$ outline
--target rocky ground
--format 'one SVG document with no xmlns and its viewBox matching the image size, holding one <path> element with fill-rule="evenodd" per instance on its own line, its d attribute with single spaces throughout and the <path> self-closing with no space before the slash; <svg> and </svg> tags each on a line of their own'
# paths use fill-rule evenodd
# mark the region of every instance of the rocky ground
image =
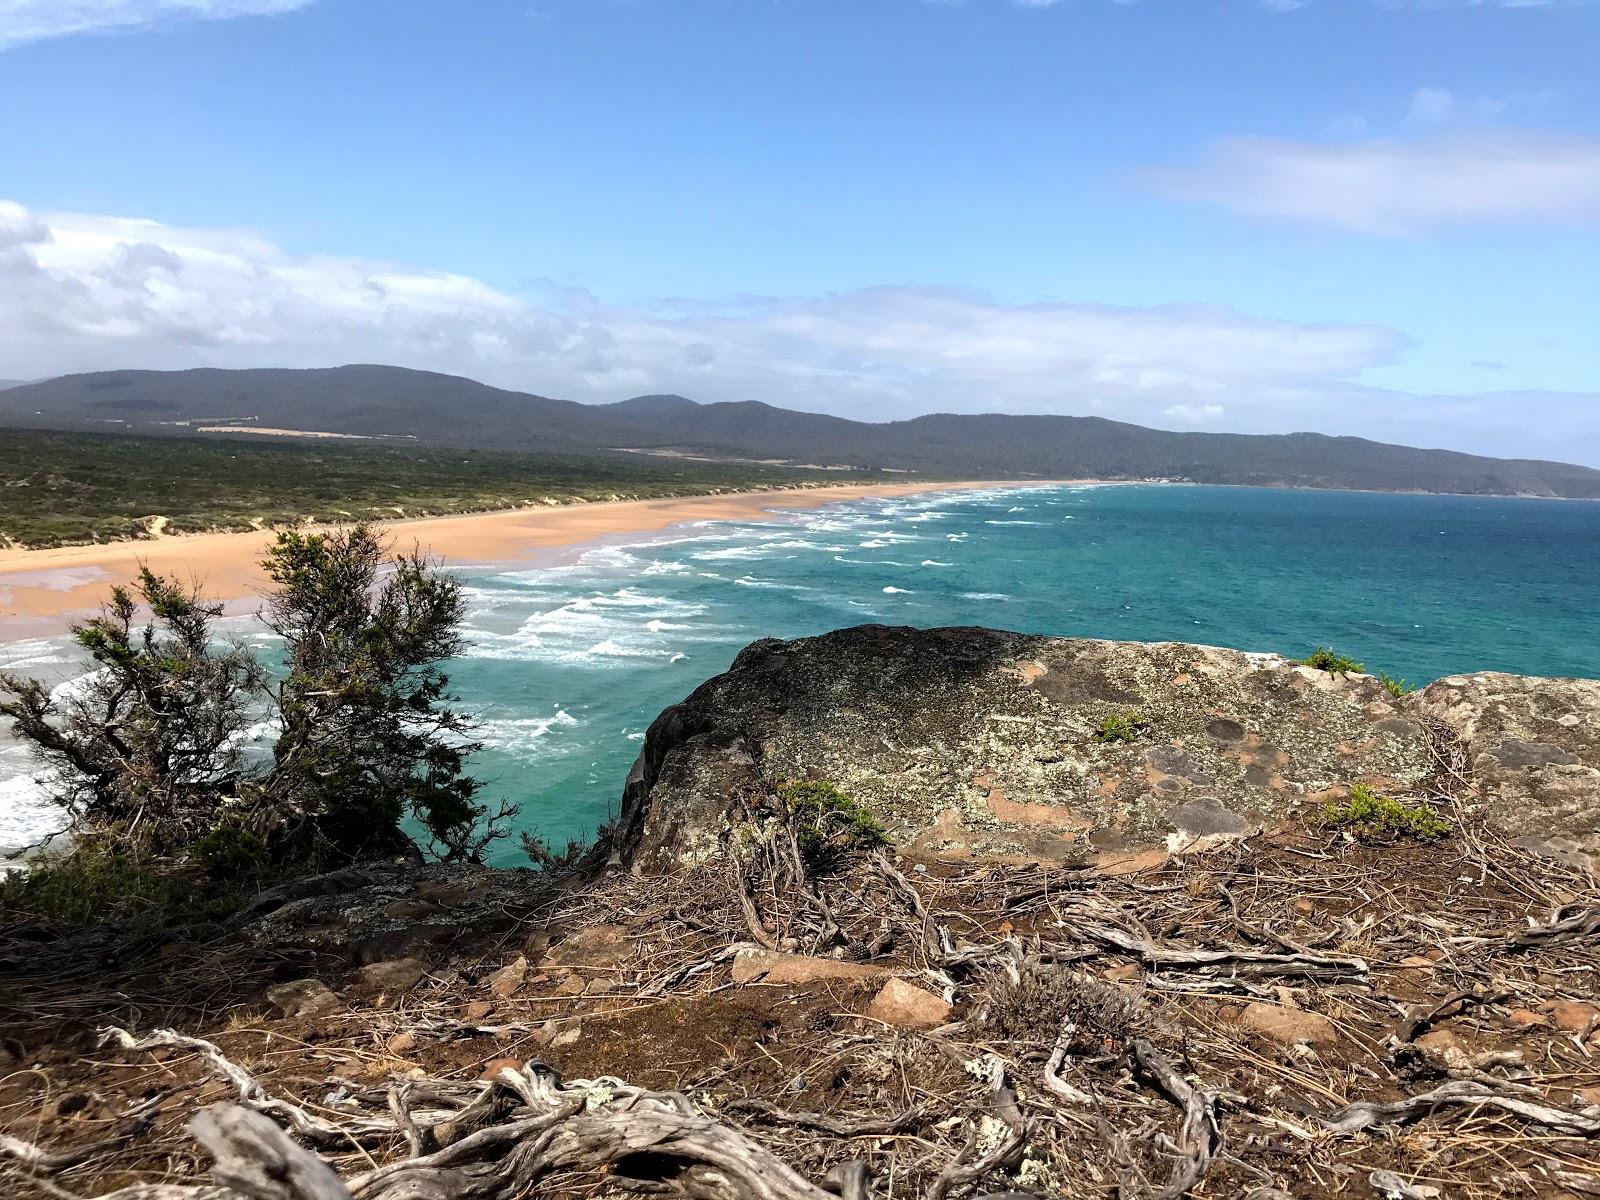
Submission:
<svg viewBox="0 0 1600 1200">
<path fill-rule="evenodd" d="M 888 725 L 863 702 L 862 735 L 915 767 L 897 808 L 873 788 L 873 750 L 848 759 L 844 740 L 806 748 L 807 691 L 725 678 L 658 723 L 634 778 L 613 864 L 564 877 L 462 868 L 363 868 L 271 896 L 230 928 L 185 937 L 11 929 L 0 952 L 0 1193 L 19 1196 L 496 1197 L 662 1191 L 718 1198 L 1045 1196 L 1451 1197 L 1600 1195 L 1600 897 L 1580 814 L 1593 757 L 1588 687 L 1494 676 L 1464 678 L 1397 701 L 1368 680 L 1315 680 L 1277 659 L 1219 666 L 1202 706 L 1160 705 L 1154 673 L 1138 692 L 1119 673 L 1130 656 L 1095 650 L 1109 700 L 1063 685 L 1042 713 L 1051 754 L 1086 765 L 1074 791 L 1026 790 L 1056 762 L 1016 765 L 1017 730 L 972 752 L 975 710 L 1014 715 L 980 687 L 970 710 L 955 703 L 947 667 L 900 647 L 932 683 L 876 673 L 903 706 L 933 714 L 916 734 Z M 842 844 L 823 856 L 773 794 L 783 753 L 856 767 L 844 783 L 885 810 L 896 842 Z M 1448 837 L 1364 842 L 1319 821 L 1323 802 L 1366 780 L 1451 821 Z M 1017 703 L 1082 657 L 1055 646 L 1009 644 L 983 659 Z M 1011 802 L 1072 807 L 1090 824 L 1030 855 L 993 793 Z M 1087 732 L 1128 693 L 1148 710 L 1138 741 L 1105 746 Z M 1131 657 L 1194 681 L 1211 651 L 1154 647 Z M 1198 833 L 1169 818 L 1206 799 L 1244 820 Z M 1137 770 L 1144 817 L 1118 825 L 1109 799 Z M 673 789 L 722 772 L 694 824 Z M 1363 734 L 1357 721 L 1410 723 Z M 818 661 L 805 642 L 788 659 Z"/>
</svg>

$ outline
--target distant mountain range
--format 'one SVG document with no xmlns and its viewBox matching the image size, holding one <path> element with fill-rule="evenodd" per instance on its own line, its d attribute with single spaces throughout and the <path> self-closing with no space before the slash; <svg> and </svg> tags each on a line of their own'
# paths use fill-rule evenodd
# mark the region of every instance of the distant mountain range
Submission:
<svg viewBox="0 0 1600 1200">
<path fill-rule="evenodd" d="M 191 435 L 221 427 L 293 431 L 535 452 L 619 452 L 900 472 L 944 477 L 1166 479 L 1211 483 L 1587 498 L 1600 498 L 1600 471 L 1582 466 L 1532 460 L 1508 460 L 1309 433 L 1258 435 L 1161 431 L 1095 417 L 939 414 L 886 423 L 869 423 L 747 402 L 702 404 L 681 396 L 648 395 L 606 405 L 590 405 L 496 388 L 463 378 L 393 367 L 364 365 L 312 370 L 277 369 L 97 372 L 63 377 L 0 389 L 0 424 Z"/>
</svg>

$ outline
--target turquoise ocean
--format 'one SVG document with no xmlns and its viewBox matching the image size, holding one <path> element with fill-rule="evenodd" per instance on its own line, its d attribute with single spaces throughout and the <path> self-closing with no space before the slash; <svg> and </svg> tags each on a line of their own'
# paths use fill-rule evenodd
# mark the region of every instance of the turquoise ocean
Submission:
<svg viewBox="0 0 1600 1200">
<path fill-rule="evenodd" d="M 491 797 L 518 801 L 524 826 L 554 841 L 587 836 L 614 811 L 624 777 L 655 714 L 728 666 L 738 649 L 756 638 L 808 635 L 851 624 L 980 625 L 1067 636 L 1188 641 L 1300 655 L 1321 643 L 1415 684 L 1476 669 L 1600 678 L 1600 503 L 1160 485 L 1005 488 L 848 502 L 750 520 L 695 523 L 655 535 L 616 538 L 525 563 L 461 570 L 470 600 L 470 651 L 451 670 L 462 704 L 478 717 L 485 747 L 475 766 Z M 0 846 L 50 828 L 21 746 L 0 742 Z M 0 666 L 67 680 L 78 670 L 63 638 L 0 644 Z M 526 861 L 507 845 L 503 862 Z"/>
</svg>

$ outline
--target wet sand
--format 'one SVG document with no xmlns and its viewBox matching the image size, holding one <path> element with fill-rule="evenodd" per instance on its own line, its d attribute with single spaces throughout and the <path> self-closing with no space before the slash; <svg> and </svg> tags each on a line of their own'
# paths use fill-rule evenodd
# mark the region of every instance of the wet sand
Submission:
<svg viewBox="0 0 1600 1200">
<path fill-rule="evenodd" d="M 838 486 L 637 501 L 599 502 L 388 522 L 396 546 L 408 549 L 412 543 L 454 565 L 514 562 L 541 550 L 575 545 L 618 535 L 655 532 L 690 521 L 753 518 L 773 510 L 813 508 L 848 500 L 995 487 L 1047 486 L 1046 481 L 972 481 Z M 0 549 L 0 640 L 58 633 L 69 618 L 96 610 L 113 585 L 133 580 L 142 562 L 157 572 L 197 581 L 212 598 L 236 602 L 258 594 L 264 582 L 258 565 L 273 536 L 266 531 L 171 536 L 145 540 L 33 550 Z"/>
</svg>

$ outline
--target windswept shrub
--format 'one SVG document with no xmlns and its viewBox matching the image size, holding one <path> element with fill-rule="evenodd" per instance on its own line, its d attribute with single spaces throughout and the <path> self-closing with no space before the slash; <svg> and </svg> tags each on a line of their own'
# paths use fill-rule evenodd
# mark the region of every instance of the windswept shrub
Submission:
<svg viewBox="0 0 1600 1200">
<path fill-rule="evenodd" d="M 1332 648 L 1318 646 L 1305 659 L 1297 660 L 1299 664 L 1338 675 L 1364 673 L 1363 664 L 1347 656 L 1336 653 Z"/>
<path fill-rule="evenodd" d="M 1133 1037 L 1158 1031 L 1160 1023 L 1134 992 L 1067 967 L 1040 965 L 1022 968 L 1015 980 L 1003 977 L 992 985 L 976 1025 L 982 1034 L 996 1039 L 1050 1046 L 1059 1035 L 1063 1021 L 1077 1027 L 1078 1049 L 1088 1052 L 1122 1048 Z"/>
<path fill-rule="evenodd" d="M 1350 799 L 1346 803 L 1326 806 L 1318 821 L 1325 828 L 1345 831 L 1360 841 L 1392 841 L 1404 836 L 1420 840 L 1437 840 L 1451 833 L 1451 823 L 1429 808 L 1409 805 L 1374 791 L 1364 785 L 1357 784 L 1352 787 Z"/>
<path fill-rule="evenodd" d="M 820 871 L 830 869 L 852 851 L 887 843 L 885 826 L 863 805 L 829 782 L 810 780 L 784 781 L 777 787 L 777 795 L 787 817 L 792 821 L 801 854 L 808 868 Z"/>
<path fill-rule="evenodd" d="M 220 919 L 236 911 L 242 899 L 241 880 L 210 872 L 198 863 L 154 855 L 127 838 L 118 839 L 103 832 L 80 837 L 66 854 L 40 856 L 0 880 L 0 920 L 30 919 L 57 925 L 84 925 L 110 920 L 122 925 L 183 924 Z"/>
</svg>

